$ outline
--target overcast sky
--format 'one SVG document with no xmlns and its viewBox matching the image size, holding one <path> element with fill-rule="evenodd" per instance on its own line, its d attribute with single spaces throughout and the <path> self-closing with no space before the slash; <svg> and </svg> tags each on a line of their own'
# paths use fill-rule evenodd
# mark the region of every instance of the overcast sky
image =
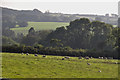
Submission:
<svg viewBox="0 0 120 80">
<path fill-rule="evenodd" d="M 71 14 L 101 14 L 103 15 L 107 13 L 111 14 L 112 13 L 118 14 L 118 0 L 95 0 L 97 1 L 93 0 L 55 0 L 57 1 L 53 0 L 3 0 L 5 1 L 1 0 L 0 0 L 1 4 L 0 2 L 0 6 L 4 7 L 13 8 L 11 9 L 26 10 L 31 10 L 36 9 L 34 8 L 41 10 L 39 11 L 46 12 L 44 11 L 49 10 L 51 12 L 57 12 Z"/>
</svg>

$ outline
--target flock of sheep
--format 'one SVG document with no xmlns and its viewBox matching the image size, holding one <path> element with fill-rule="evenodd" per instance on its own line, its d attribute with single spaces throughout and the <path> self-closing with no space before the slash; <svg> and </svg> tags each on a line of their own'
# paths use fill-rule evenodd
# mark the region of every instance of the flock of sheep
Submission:
<svg viewBox="0 0 120 80">
<path fill-rule="evenodd" d="M 78 57 L 78 59 L 84 59 L 82 58 L 87 59 L 92 59 L 94 57 L 87 57 L 89 56 L 84 57 L 80 57 L 82 56 Z M 99 59 L 114 59 L 111 57 L 99 57 Z M 66 55 L 63 59 L 62 57 L 62 60 L 69 59 L 71 58 L 67 56 Z M 38 54 L 34 54 L 34 56 L 38 56 Z M 87 65 L 92 65 L 89 63 L 87 63 Z M 26 55 L 29 55 L 29 53 L 26 53 Z M 46 57 L 46 55 L 41 56 L 44 57 Z M 25 53 L 20 53 L 23 55 Z M 102 72 L 100 70 L 97 72 Z M 117 62 L 114 63 L 117 64 Z"/>
<path fill-rule="evenodd" d="M 38 56 L 38 54 L 34 54 L 34 56 Z M 21 53 L 21 55 L 24 55 L 24 53 Z M 26 53 L 26 55 L 29 55 L 29 53 Z M 46 57 L 46 55 L 43 55 L 43 57 Z"/>
<path fill-rule="evenodd" d="M 84 59 L 82 58 L 87 59 L 92 59 L 94 57 L 87 57 L 89 56 L 84 57 L 80 57 L 82 56 L 78 57 L 78 59 Z M 99 57 L 99 59 L 113 59 L 113 57 Z M 62 59 L 63 61 L 66 57 L 66 59 L 70 59 L 70 57 L 66 56 L 63 58 Z M 38 56 L 38 54 L 34 54 L 34 56 Z M 43 55 L 43 57 L 46 57 L 46 55 Z M 25 53 L 21 53 L 22 55 L 25 54 Z M 29 55 L 29 53 L 26 53 L 27 54 L 25 55 Z"/>
</svg>

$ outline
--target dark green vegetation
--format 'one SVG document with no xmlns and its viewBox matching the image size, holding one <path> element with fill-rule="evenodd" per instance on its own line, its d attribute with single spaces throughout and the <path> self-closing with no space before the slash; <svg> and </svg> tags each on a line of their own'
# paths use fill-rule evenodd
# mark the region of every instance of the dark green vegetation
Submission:
<svg viewBox="0 0 120 80">
<path fill-rule="evenodd" d="M 95 21 L 91 22 L 89 19 L 85 18 L 81 18 L 73 21 L 71 21 L 69 25 L 65 27 L 60 27 L 55 29 L 57 30 L 53 31 L 35 31 L 35 30 L 32 26 L 29 30 L 27 35 L 25 36 L 22 34 L 16 35 L 18 36 L 12 39 L 17 42 L 16 44 L 9 42 L 11 44 L 5 45 L 3 45 L 3 51 L 6 52 L 24 52 L 24 47 L 26 47 L 30 50 L 26 50 L 30 53 L 38 53 L 43 54 L 41 53 L 52 55 L 61 55 L 78 56 L 87 56 L 100 57 L 98 56 L 111 57 L 118 58 L 119 45 L 118 41 L 120 36 L 119 35 L 119 28 L 113 28 L 113 26 L 109 24 L 103 23 L 105 22 Z M 30 49 L 28 48 L 29 46 L 30 48 Z M 32 51 L 32 52 L 29 51 L 33 50 Z M 6 44 L 5 42 L 4 44 Z M 9 48 L 10 46 L 11 48 Z M 10 49 L 12 48 L 12 50 Z"/>
<path fill-rule="evenodd" d="M 113 60 L 97 59 L 88 59 L 90 60 L 82 59 L 78 59 L 78 57 L 70 57 L 70 59 L 60 60 L 64 57 L 62 56 L 52 56 L 42 57 L 42 55 L 38 55 L 37 57 L 32 54 L 28 55 L 24 54 L 24 55 L 13 53 L 2 53 L 3 58 L 2 70 L 2 74 L 3 78 L 117 78 L 118 76 L 118 64 L 116 64 L 114 63 L 118 61 L 117 60 Z M 92 65 L 87 65 L 87 63 L 89 63 Z M 100 71 L 102 72 L 99 72 Z"/>
<path fill-rule="evenodd" d="M 89 19 L 85 18 L 80 18 L 82 19 L 78 19 L 74 21 L 71 21 L 70 23 L 68 27 L 67 25 L 65 30 L 65 27 L 62 27 L 58 28 L 53 32 L 49 34 L 47 38 L 46 37 L 47 42 L 50 42 L 51 39 L 56 39 L 61 40 L 61 44 L 62 42 L 65 46 L 69 46 L 73 48 L 78 48 L 89 49 L 93 48 L 92 49 L 100 48 L 98 49 L 105 49 L 105 47 L 110 49 L 110 47 L 111 47 L 115 44 L 110 42 L 115 42 L 113 41 L 117 39 L 112 39 L 115 38 L 112 34 L 112 29 L 113 29 L 112 25 L 106 24 L 102 22 L 96 21 L 90 22 Z M 49 43 L 45 43 L 48 45 L 48 44 L 50 45 Z"/>
<path fill-rule="evenodd" d="M 28 30 L 32 27 L 36 30 L 35 31 L 50 30 L 55 30 L 57 27 L 66 26 L 70 24 L 66 22 L 28 22 L 28 26 L 26 27 L 10 28 L 12 29 L 10 30 L 13 30 L 16 34 L 19 33 L 19 34 L 22 33 L 26 35 L 28 34 Z"/>
</svg>

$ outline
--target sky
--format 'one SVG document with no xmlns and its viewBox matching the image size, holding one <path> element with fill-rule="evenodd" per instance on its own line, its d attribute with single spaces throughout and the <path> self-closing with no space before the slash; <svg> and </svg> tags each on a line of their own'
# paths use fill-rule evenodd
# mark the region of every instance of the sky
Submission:
<svg viewBox="0 0 120 80">
<path fill-rule="evenodd" d="M 0 0 L 0 6 L 14 9 L 21 10 L 30 10 L 37 9 L 43 12 L 47 11 L 48 9 L 49 11 L 55 13 L 53 12 L 68 14 L 92 14 L 103 15 L 107 13 L 112 14 L 110 13 L 114 14 L 118 14 L 118 0 Z"/>
</svg>

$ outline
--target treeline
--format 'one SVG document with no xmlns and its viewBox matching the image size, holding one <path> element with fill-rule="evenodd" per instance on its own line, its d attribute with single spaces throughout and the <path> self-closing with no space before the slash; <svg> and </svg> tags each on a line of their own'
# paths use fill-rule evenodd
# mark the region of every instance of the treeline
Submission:
<svg viewBox="0 0 120 80">
<path fill-rule="evenodd" d="M 119 35 L 118 30 L 120 30 L 120 28 L 113 28 L 113 26 L 109 24 L 103 23 L 105 22 L 95 21 L 91 22 L 89 19 L 85 18 L 80 18 L 82 19 L 77 19 L 73 21 L 70 22 L 69 26 L 64 27 L 60 27 L 58 28 L 54 31 L 49 34 L 43 42 L 41 41 L 39 41 L 39 43 L 45 46 L 69 46 L 74 49 L 79 48 L 84 49 L 88 49 L 105 50 L 112 50 L 116 48 L 117 48 L 118 36 L 119 38 L 118 33 Z M 52 44 L 51 42 L 52 40 Z"/>
<path fill-rule="evenodd" d="M 92 23 L 89 19 L 85 18 L 80 18 L 82 19 L 77 19 L 73 21 L 71 21 L 69 25 L 65 27 L 60 27 L 55 29 L 57 30 L 53 31 L 35 31 L 33 27 L 30 28 L 27 35 L 25 36 L 22 34 L 17 35 L 19 36 L 15 36 L 13 30 L 12 32 L 9 28 L 2 32 L 4 33 L 2 38 L 3 40 L 3 52 L 8 52 L 23 53 L 21 52 L 28 53 L 34 53 L 50 55 L 69 56 L 90 56 L 94 57 L 105 56 L 107 57 L 108 56 L 116 58 L 119 56 L 118 53 L 120 50 L 120 28 L 118 27 L 114 28 L 112 25 L 104 23 L 105 22 L 96 21 L 92 21 Z M 42 46 L 37 46 L 36 48 L 36 45 L 40 45 Z M 20 46 L 23 45 L 25 46 Z M 65 47 L 68 46 L 67 48 Z"/>
<path fill-rule="evenodd" d="M 44 47 L 40 45 L 34 46 L 35 47 L 29 46 L 23 46 L 13 45 L 11 46 L 2 46 L 2 52 L 18 53 L 27 53 L 34 54 L 49 55 L 64 56 L 68 56 L 77 57 L 82 56 L 83 57 L 87 56 L 97 58 L 101 56 L 102 57 L 113 57 L 114 59 L 118 59 L 119 57 L 118 56 L 118 52 L 116 51 L 106 51 L 108 50 L 104 51 L 98 51 L 94 50 L 82 49 L 73 49 L 69 47 Z"/>
<path fill-rule="evenodd" d="M 33 45 L 38 43 L 38 41 L 43 40 L 47 37 L 48 34 L 52 32 L 52 30 L 45 30 L 39 31 L 35 31 L 33 27 L 32 27 L 28 30 L 28 34 L 26 35 L 21 34 L 23 33 L 15 35 L 14 31 L 7 29 L 9 30 L 4 30 L 2 36 L 2 43 L 4 47 L 4 45 L 7 46 L 13 45 L 20 44 L 28 46 L 33 46 Z"/>
<path fill-rule="evenodd" d="M 102 16 L 100 15 L 86 15 L 74 14 L 70 14 L 54 13 L 46 12 L 44 13 L 38 10 L 39 9 L 29 10 L 16 10 L 7 8 L 0 7 L 1 8 L 2 8 L 2 16 L 3 26 L 6 27 L 4 26 L 9 25 L 10 28 L 16 27 L 17 24 L 19 27 L 25 27 L 27 26 L 27 22 L 69 22 L 73 20 L 78 19 L 82 17 L 89 17 L 89 18 L 91 21 L 96 20 L 103 21 L 107 23 L 117 25 L 117 20 L 118 18 L 116 14 L 116 17 L 110 18 L 112 17 L 107 17 L 103 15 Z"/>
</svg>

